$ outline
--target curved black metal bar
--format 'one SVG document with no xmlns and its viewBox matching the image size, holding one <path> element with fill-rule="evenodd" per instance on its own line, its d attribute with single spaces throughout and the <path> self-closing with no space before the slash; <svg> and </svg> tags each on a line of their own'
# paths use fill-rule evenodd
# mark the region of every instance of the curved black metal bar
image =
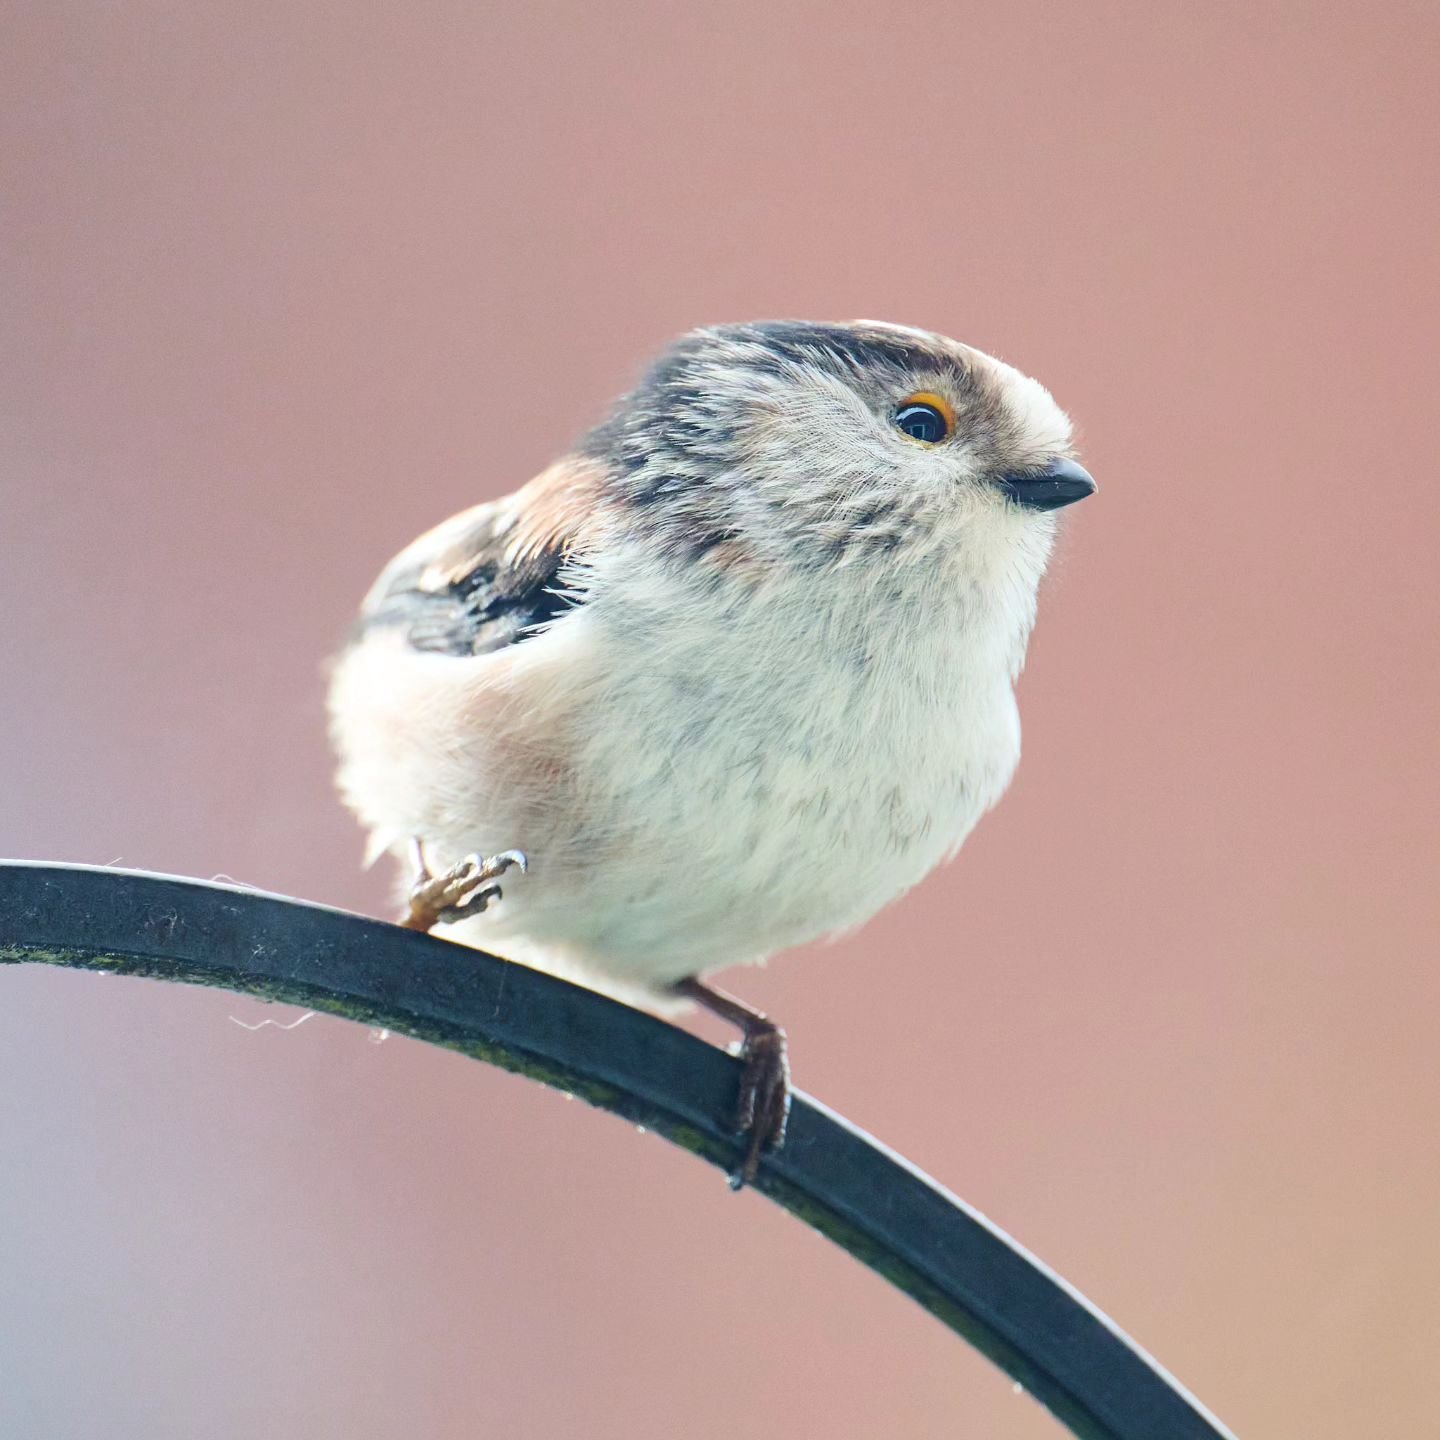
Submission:
<svg viewBox="0 0 1440 1440">
<path fill-rule="evenodd" d="M 371 919 L 260 892 L 191 880 L 116 869 L 0 862 L 0 962 L 41 962 L 211 985 L 337 1014 L 437 1043 L 563 1089 L 657 1132 L 721 1167 L 733 1167 L 738 1149 L 726 1122 L 737 1086 L 737 1061 L 676 1027 L 548 975 Z M 1085 1440 L 1217 1440 L 1231 1433 L 1072 1288 L 955 1196 L 817 1102 L 797 1094 L 786 1147 L 765 1162 L 755 1187 L 890 1280 L 991 1359 Z"/>
</svg>

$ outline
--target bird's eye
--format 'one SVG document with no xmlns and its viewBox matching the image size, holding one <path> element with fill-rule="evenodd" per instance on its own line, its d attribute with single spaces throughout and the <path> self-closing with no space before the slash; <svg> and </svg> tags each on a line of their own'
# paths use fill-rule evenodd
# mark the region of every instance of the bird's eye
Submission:
<svg viewBox="0 0 1440 1440">
<path fill-rule="evenodd" d="M 897 406 L 892 416 L 893 424 L 911 440 L 926 445 L 936 445 L 949 438 L 955 427 L 955 417 L 953 409 L 943 397 L 930 392 L 922 392 L 908 397 Z"/>
</svg>

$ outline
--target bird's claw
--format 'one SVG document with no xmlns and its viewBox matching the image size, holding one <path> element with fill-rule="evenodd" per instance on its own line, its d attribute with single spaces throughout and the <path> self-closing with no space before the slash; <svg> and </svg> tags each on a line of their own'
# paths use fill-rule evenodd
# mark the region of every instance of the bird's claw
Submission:
<svg viewBox="0 0 1440 1440">
<path fill-rule="evenodd" d="M 740 1165 L 729 1177 L 731 1188 L 737 1191 L 755 1180 L 763 1153 L 781 1148 L 784 1143 L 791 1103 L 790 1071 L 786 1035 L 779 1027 L 771 1025 L 764 1028 L 755 1028 L 741 1043 L 739 1054 L 743 1064 L 735 1122 L 736 1133 L 747 1139 L 746 1153 Z"/>
<path fill-rule="evenodd" d="M 409 896 L 409 913 L 400 923 L 408 928 L 426 931 L 441 923 L 451 924 L 481 913 L 494 901 L 501 900 L 503 892 L 500 885 L 489 883 L 513 867 L 524 874 L 528 869 L 528 859 L 520 850 L 507 850 L 491 856 L 470 854 L 441 876 L 431 876 L 423 866 Z"/>
</svg>

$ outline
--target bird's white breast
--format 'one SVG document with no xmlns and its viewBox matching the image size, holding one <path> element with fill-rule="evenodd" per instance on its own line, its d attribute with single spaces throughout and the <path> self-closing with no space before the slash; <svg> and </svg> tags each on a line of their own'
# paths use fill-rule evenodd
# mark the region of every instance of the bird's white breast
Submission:
<svg viewBox="0 0 1440 1440">
<path fill-rule="evenodd" d="M 592 600 L 525 646 L 563 668 L 573 789 L 566 804 L 517 827 L 504 843 L 530 849 L 534 868 L 494 915 L 475 922 L 493 943 L 510 934 L 538 955 L 562 954 L 573 967 L 648 985 L 747 960 L 858 924 L 917 882 L 952 851 L 1004 790 L 1019 757 L 1019 724 L 1011 687 L 1033 611 L 1033 585 L 1012 596 L 949 583 L 943 567 L 799 573 L 753 585 L 616 560 L 594 577 Z"/>
</svg>

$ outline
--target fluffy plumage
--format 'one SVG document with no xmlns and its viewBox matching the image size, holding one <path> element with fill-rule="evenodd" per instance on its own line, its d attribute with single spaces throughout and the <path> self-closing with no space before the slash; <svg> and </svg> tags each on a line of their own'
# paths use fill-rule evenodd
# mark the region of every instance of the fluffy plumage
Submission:
<svg viewBox="0 0 1440 1440">
<path fill-rule="evenodd" d="M 976 350 L 929 333 L 871 323 L 843 326 L 784 322 L 704 329 L 683 339 L 571 454 L 515 494 L 465 512 L 408 546 L 380 576 L 334 672 L 330 701 L 342 793 L 382 852 L 420 836 L 435 871 L 472 851 L 525 850 L 531 869 L 491 910 L 449 928 L 453 936 L 631 998 L 658 999 L 672 983 L 858 925 L 952 854 L 1007 786 L 1019 757 L 1020 728 L 1013 696 L 1055 527 L 1054 511 L 1019 503 L 1001 482 L 1039 474 L 1071 457 L 1071 425 L 1041 385 Z M 956 414 L 953 436 L 925 447 L 896 430 L 895 407 L 918 391 L 942 396 Z"/>
</svg>

